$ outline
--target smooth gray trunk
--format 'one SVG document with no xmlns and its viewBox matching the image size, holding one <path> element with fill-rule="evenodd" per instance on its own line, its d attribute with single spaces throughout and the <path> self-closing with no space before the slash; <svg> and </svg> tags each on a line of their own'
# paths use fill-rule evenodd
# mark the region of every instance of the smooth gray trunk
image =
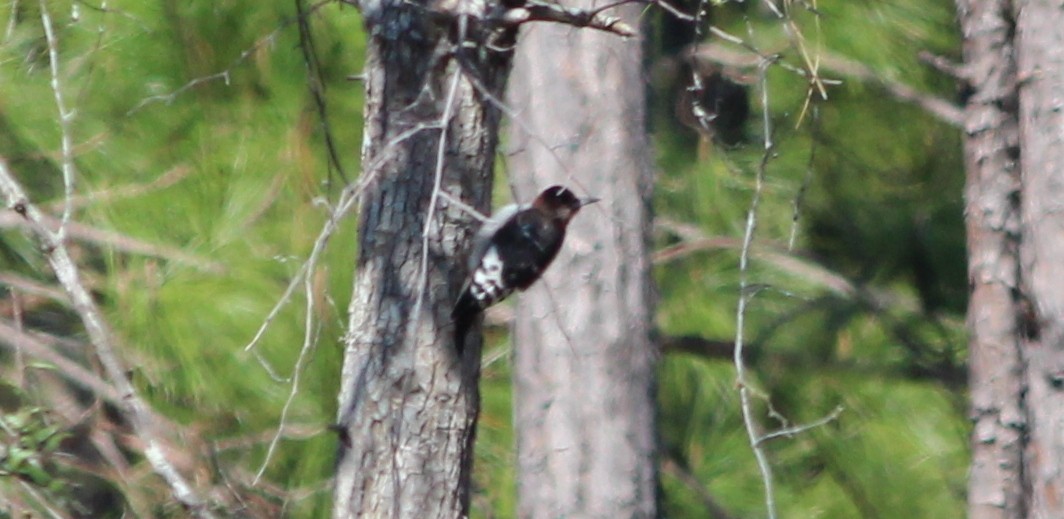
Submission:
<svg viewBox="0 0 1064 519">
<path fill-rule="evenodd" d="M 584 196 L 597 196 L 604 200 L 583 210 L 573 221 L 561 253 L 541 281 L 521 296 L 515 331 L 515 408 L 518 457 L 519 518 L 654 517 L 657 513 L 657 477 L 655 451 L 655 369 L 657 353 L 649 338 L 653 317 L 648 240 L 650 195 L 652 191 L 651 154 L 646 137 L 641 42 L 636 38 L 624 40 L 613 35 L 540 24 L 521 34 L 509 99 L 521 119 L 512 123 L 511 175 L 520 199 L 528 199 L 541 189 L 555 183 L 565 184 Z M 617 10 L 620 17 L 635 26 L 642 6 L 633 5 Z M 590 8 L 590 1 L 570 4 Z"/>
</svg>

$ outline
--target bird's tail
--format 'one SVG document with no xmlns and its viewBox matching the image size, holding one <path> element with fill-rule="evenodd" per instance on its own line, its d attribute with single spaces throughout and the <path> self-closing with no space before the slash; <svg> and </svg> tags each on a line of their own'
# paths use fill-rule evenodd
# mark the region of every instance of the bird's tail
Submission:
<svg viewBox="0 0 1064 519">
<path fill-rule="evenodd" d="M 454 332 L 455 346 L 459 355 L 463 354 L 467 333 L 474 323 L 478 315 L 482 312 L 482 308 L 479 302 L 475 299 L 467 288 L 462 293 L 452 310 L 451 317 L 454 324 Z"/>
</svg>

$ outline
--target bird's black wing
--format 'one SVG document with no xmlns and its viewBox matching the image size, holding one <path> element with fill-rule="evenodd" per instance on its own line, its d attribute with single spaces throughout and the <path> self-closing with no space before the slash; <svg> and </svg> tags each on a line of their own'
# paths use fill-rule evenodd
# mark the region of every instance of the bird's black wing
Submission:
<svg viewBox="0 0 1064 519">
<path fill-rule="evenodd" d="M 536 210 L 528 210 L 517 214 L 509 223 L 501 228 L 496 234 L 494 243 L 503 266 L 502 277 L 507 286 L 522 290 L 526 289 L 538 279 L 560 250 L 564 231 Z"/>
</svg>

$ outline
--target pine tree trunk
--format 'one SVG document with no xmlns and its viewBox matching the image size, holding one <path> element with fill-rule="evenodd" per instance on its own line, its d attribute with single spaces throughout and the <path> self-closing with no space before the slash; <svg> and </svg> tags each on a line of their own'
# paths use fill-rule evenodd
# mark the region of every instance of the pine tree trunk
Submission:
<svg viewBox="0 0 1064 519">
<path fill-rule="evenodd" d="M 339 399 L 340 458 L 336 469 L 334 518 L 373 517 L 457 518 L 468 514 L 473 441 L 478 410 L 479 339 L 468 340 L 461 357 L 456 353 L 449 313 L 465 274 L 464 258 L 470 236 L 477 225 L 473 217 L 434 193 L 438 188 L 483 212 L 488 212 L 500 111 L 476 90 L 480 87 L 498 98 L 510 66 L 509 51 L 452 52 L 459 48 L 483 48 L 487 34 L 475 33 L 472 24 L 440 21 L 449 14 L 441 8 L 430 14 L 425 7 L 397 0 L 385 0 L 360 3 L 370 37 L 365 73 L 366 89 L 365 128 L 362 156 L 364 191 L 360 208 L 359 245 Z M 487 8 L 483 5 L 449 4 L 449 9 Z M 463 47 L 455 40 L 463 36 L 474 45 Z M 458 59 L 466 70 L 459 74 Z M 478 77 L 477 87 L 468 77 Z"/>
<path fill-rule="evenodd" d="M 519 518 L 648 517 L 656 516 L 655 399 L 655 352 L 649 338 L 653 317 L 647 247 L 651 185 L 650 154 L 645 131 L 641 41 L 565 27 L 538 25 L 521 35 L 509 97 L 522 122 L 512 124 L 514 153 L 510 159 L 511 176 L 522 201 L 551 184 L 565 184 L 584 196 L 597 196 L 604 200 L 583 210 L 572 223 L 563 249 L 541 282 L 521 296 L 515 332 L 515 408 L 518 449 Z M 618 10 L 618 16 L 631 23 L 643 7 L 633 5 Z"/>
<path fill-rule="evenodd" d="M 1022 181 L 1020 196 L 1023 227 L 1020 253 L 1023 288 L 1029 302 L 1025 309 L 1024 348 L 1028 444 L 1026 448 L 1024 475 L 1029 484 L 1028 516 L 1034 518 L 1064 518 L 1064 210 L 1064 55 L 1064 5 L 1059 1 L 1017 1 L 1013 4 L 1017 26 L 1015 47 L 1017 58 Z"/>
<path fill-rule="evenodd" d="M 973 92 L 966 108 L 966 211 L 971 292 L 968 315 L 970 334 L 970 382 L 973 425 L 972 458 L 969 485 L 969 512 L 971 519 L 1024 518 L 1023 439 L 1026 417 L 1022 396 L 1021 324 L 1019 320 L 1021 303 L 1019 260 L 1020 214 L 1016 194 L 1020 188 L 1019 141 L 1016 113 L 1015 68 L 1007 1 L 970 0 L 958 2 L 966 63 L 970 67 Z"/>
<path fill-rule="evenodd" d="M 966 68 L 973 92 L 966 109 L 967 217 L 971 295 L 969 307 L 970 349 L 970 380 L 973 418 L 972 459 L 969 487 L 969 517 L 976 519 L 1064 518 L 1064 312 L 1064 214 L 1058 209 L 1064 198 L 1064 114 L 1060 100 L 1064 90 L 1064 9 L 1045 1 L 963 0 L 957 1 L 964 40 Z"/>
</svg>

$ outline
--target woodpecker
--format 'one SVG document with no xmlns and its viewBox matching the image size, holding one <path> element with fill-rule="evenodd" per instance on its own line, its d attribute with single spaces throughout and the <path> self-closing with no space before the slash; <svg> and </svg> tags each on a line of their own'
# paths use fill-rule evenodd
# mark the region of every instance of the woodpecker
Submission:
<svg viewBox="0 0 1064 519">
<path fill-rule="evenodd" d="M 475 236 L 468 264 L 470 274 L 452 311 L 452 319 L 455 325 L 455 339 L 459 353 L 464 345 L 466 333 L 477 315 L 490 306 L 504 299 L 516 290 L 525 290 L 537 280 L 554 259 L 562 245 L 568 224 L 581 208 L 599 200 L 595 198 L 579 198 L 566 187 L 555 185 L 544 190 L 529 204 L 506 206 L 495 213 L 480 229 Z"/>
</svg>

